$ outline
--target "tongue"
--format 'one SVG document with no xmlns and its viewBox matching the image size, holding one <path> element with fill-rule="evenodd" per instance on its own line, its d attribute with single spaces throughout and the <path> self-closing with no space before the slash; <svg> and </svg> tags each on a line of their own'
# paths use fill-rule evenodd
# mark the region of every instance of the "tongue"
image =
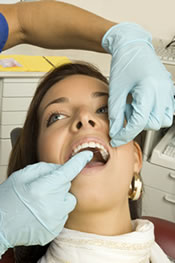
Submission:
<svg viewBox="0 0 175 263">
<path fill-rule="evenodd" d="M 95 153 L 93 158 L 86 166 L 86 168 L 94 167 L 97 166 L 101 166 L 105 164 L 100 160 L 99 161 L 99 157 L 97 153 Z"/>
<path fill-rule="evenodd" d="M 93 161 L 93 160 L 85 166 L 85 168 L 89 168 L 97 166 L 103 166 L 104 164 L 104 163 L 97 161 Z"/>
<path fill-rule="evenodd" d="M 97 166 L 103 166 L 104 164 L 103 160 L 100 153 L 98 152 L 100 151 L 93 151 L 94 155 L 92 160 L 88 163 L 87 164 L 85 167 L 85 168 L 89 168 Z M 89 149 L 90 151 L 90 148 Z"/>
</svg>

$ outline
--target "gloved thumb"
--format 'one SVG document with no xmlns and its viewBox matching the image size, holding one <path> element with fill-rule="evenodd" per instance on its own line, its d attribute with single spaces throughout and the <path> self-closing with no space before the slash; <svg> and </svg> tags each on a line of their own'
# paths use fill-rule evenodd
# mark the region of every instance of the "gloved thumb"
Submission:
<svg viewBox="0 0 175 263">
<path fill-rule="evenodd" d="M 131 117 L 133 109 L 132 110 L 132 105 L 130 104 L 126 104 L 125 112 L 125 116 L 127 123 Z"/>
<path fill-rule="evenodd" d="M 110 143 L 111 143 L 112 147 L 117 147 L 124 144 L 128 142 L 127 135 L 125 139 L 124 138 L 122 135 L 123 131 L 124 128 L 122 128 L 112 139 Z M 132 105 L 130 104 L 126 104 L 125 107 L 125 119 L 127 124 L 130 119 L 132 115 L 133 111 Z"/>
</svg>

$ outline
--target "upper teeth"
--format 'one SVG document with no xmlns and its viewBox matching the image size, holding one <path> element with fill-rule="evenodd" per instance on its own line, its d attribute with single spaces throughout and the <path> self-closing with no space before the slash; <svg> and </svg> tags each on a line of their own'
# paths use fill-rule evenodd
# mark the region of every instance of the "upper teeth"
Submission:
<svg viewBox="0 0 175 263">
<path fill-rule="evenodd" d="M 105 148 L 104 147 L 104 146 L 98 143 L 92 142 L 86 142 L 88 143 L 84 143 L 79 145 L 74 149 L 73 150 L 72 156 L 73 155 L 74 155 L 82 149 L 90 147 L 88 148 L 98 148 L 102 156 L 105 161 L 108 159 L 109 154 Z"/>
</svg>

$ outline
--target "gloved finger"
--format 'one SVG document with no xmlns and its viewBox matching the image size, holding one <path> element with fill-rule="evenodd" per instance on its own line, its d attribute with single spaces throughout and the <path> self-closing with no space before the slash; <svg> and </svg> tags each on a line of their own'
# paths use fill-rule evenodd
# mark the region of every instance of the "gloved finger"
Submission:
<svg viewBox="0 0 175 263">
<path fill-rule="evenodd" d="M 165 107 L 167 108 L 162 112 L 161 119 L 160 118 L 158 122 L 157 118 L 156 113 L 150 115 L 150 117 L 146 126 L 145 127 L 146 130 L 150 129 L 155 130 L 159 130 L 162 126 L 162 128 L 165 127 L 170 127 L 172 125 L 173 121 L 173 109 L 169 107 Z"/>
<path fill-rule="evenodd" d="M 172 96 L 170 96 L 170 92 L 168 92 L 162 96 L 161 101 L 156 101 L 158 102 L 154 103 L 155 105 L 152 111 L 151 111 L 147 125 L 146 124 L 145 129 L 159 130 L 162 127 L 168 127 L 172 125 L 174 109 L 174 104 L 173 89 L 171 89 L 172 93 Z M 168 89 L 168 86 L 167 87 Z"/>
<path fill-rule="evenodd" d="M 52 209 L 50 209 L 51 207 L 51 200 L 47 201 L 46 202 L 45 208 L 49 208 L 49 213 L 53 213 L 50 216 L 53 220 L 55 215 L 58 221 L 58 219 L 62 220 L 63 217 L 69 213 L 75 208 L 77 201 L 74 195 L 68 192 L 63 194 L 63 199 L 62 196 L 55 196 L 55 199 L 58 199 L 52 202 Z M 58 211 L 58 213 L 54 212 L 57 211 Z M 61 214 L 60 212 L 61 210 Z"/>
<path fill-rule="evenodd" d="M 60 194 L 60 198 L 64 198 L 64 194 L 70 190 L 71 184 L 70 182 L 74 179 L 86 165 L 93 157 L 93 153 L 90 151 L 84 151 L 77 154 L 64 164 L 62 165 L 57 165 L 57 169 L 53 170 L 46 174 L 41 176 L 38 180 L 34 180 L 29 184 L 27 184 L 27 191 L 31 193 L 32 191 L 32 195 L 37 197 L 40 198 L 48 193 L 53 192 L 59 193 Z M 40 191 L 37 191 L 38 187 L 40 188 Z"/>
<path fill-rule="evenodd" d="M 55 232 L 54 230 L 55 234 L 54 232 L 55 236 L 56 237 L 57 237 L 63 229 L 66 222 L 68 218 L 68 215 L 66 215 L 60 220 L 62 221 L 58 221 L 58 224 L 55 228 Z M 53 239 L 49 241 L 51 241 L 54 239 L 52 238 Z"/>
<path fill-rule="evenodd" d="M 173 118 L 173 114 L 171 109 L 168 107 L 167 106 L 164 110 L 162 106 L 162 111 L 161 109 L 157 109 L 154 111 L 150 113 L 150 116 L 147 125 L 146 124 L 145 129 L 158 130 L 162 127 L 168 127 L 172 125 Z M 171 115 L 170 113 L 171 111 Z"/>
<path fill-rule="evenodd" d="M 68 215 L 66 215 L 62 220 L 60 224 L 60 221 L 58 227 L 54 228 L 56 229 L 56 233 L 55 237 L 58 236 L 63 229 L 66 222 L 68 218 Z"/>
<path fill-rule="evenodd" d="M 55 195 L 57 198 L 59 194 L 59 201 L 63 202 L 65 197 L 65 194 L 69 191 L 71 186 L 71 182 L 67 180 L 63 171 L 54 170 L 56 171 L 52 171 L 52 173 L 42 176 L 37 180 L 33 180 L 33 181 L 25 185 L 26 192 L 30 194 L 33 198 L 38 199 L 42 199 L 49 202 L 48 196 L 52 193 L 52 197 L 53 196 Z M 39 192 L 38 190 L 39 187 Z"/>
<path fill-rule="evenodd" d="M 141 102 L 143 103 L 137 103 L 134 99 L 131 105 L 132 106 L 128 106 L 127 113 L 130 117 L 125 127 L 123 128 L 117 133 L 115 135 L 110 142 L 113 147 L 117 147 L 121 145 L 125 144 L 134 139 L 145 127 L 148 121 L 150 112 L 150 108 L 152 109 L 152 107 L 147 107 L 146 106 L 147 105 L 145 101 Z"/>
<path fill-rule="evenodd" d="M 124 124 L 125 114 L 124 115 L 125 110 L 126 98 L 119 98 L 122 96 L 119 96 L 116 100 L 114 96 L 110 96 L 108 100 L 109 116 L 108 115 L 110 126 L 109 134 L 112 139 L 115 135 L 117 133 L 120 131 Z"/>
<path fill-rule="evenodd" d="M 133 108 L 132 110 L 132 105 L 130 104 L 126 104 L 125 112 L 125 116 L 127 123 L 130 118 L 131 118 L 132 112 Z"/>
<path fill-rule="evenodd" d="M 113 147 L 117 147 L 125 143 L 126 142 L 122 142 L 118 139 L 117 135 L 119 132 L 112 135 L 114 136 L 110 138 L 112 138 L 110 142 L 111 146 Z M 132 115 L 133 108 L 131 104 L 126 104 L 125 109 L 125 116 L 126 122 L 128 122 Z M 123 125 L 121 128 L 121 132 L 124 127 Z"/>
<path fill-rule="evenodd" d="M 175 85 L 173 85 L 173 112 L 175 115 Z"/>
<path fill-rule="evenodd" d="M 68 218 L 68 215 L 67 214 L 63 216 L 62 217 L 59 221 L 57 217 L 55 219 L 48 222 L 46 226 L 43 222 L 44 227 L 51 233 L 51 235 L 49 239 L 47 236 L 47 241 L 46 243 L 44 238 L 40 238 L 38 243 L 37 241 L 36 244 L 37 245 L 39 244 L 43 246 L 47 244 L 52 241 L 53 241 L 53 239 L 57 237 L 60 233 L 64 227 L 65 224 Z M 54 225 L 53 222 L 53 220 L 54 221 Z"/>
<path fill-rule="evenodd" d="M 125 111 L 125 118 L 126 122 L 131 118 L 132 112 L 133 111 L 132 106 L 131 104 L 126 104 Z M 116 132 L 113 136 L 112 140 L 110 142 L 113 148 L 114 147 L 120 146 L 120 143 L 119 146 L 115 139 L 117 135 L 117 134 Z M 124 125 L 121 126 L 124 127 Z"/>
<path fill-rule="evenodd" d="M 157 130 L 161 128 L 159 127 L 170 127 L 172 125 L 173 119 L 173 109 L 170 107 L 166 107 L 164 115 L 163 113 L 163 109 L 161 112 L 159 108 L 157 112 L 156 110 L 153 115 L 151 112 L 147 123 L 144 129 L 149 130 L 147 129 L 152 129 Z M 131 118 L 132 112 L 133 111 L 132 106 L 131 104 L 126 104 L 125 114 L 126 120 L 127 121 Z M 161 117 L 158 118 L 159 114 Z M 113 144 L 114 146 L 114 142 L 112 142 Z"/>
<path fill-rule="evenodd" d="M 33 180 L 35 181 L 39 178 L 46 175 L 50 175 L 53 171 L 57 170 L 60 166 L 61 165 L 49 163 L 44 162 L 40 162 L 38 163 L 34 163 L 36 164 L 29 165 L 24 168 L 17 171 L 12 174 L 11 177 L 14 179 L 12 180 L 18 181 L 19 184 L 22 183 L 32 182 Z"/>
<path fill-rule="evenodd" d="M 65 213 L 67 214 L 74 210 L 75 207 L 77 203 L 76 197 L 72 194 L 68 192 L 66 195 L 64 202 L 65 209 Z"/>
<path fill-rule="evenodd" d="M 55 218 L 55 221 L 59 222 L 59 223 L 58 227 L 54 228 L 57 230 L 55 231 L 59 231 L 58 234 L 61 232 L 68 218 L 69 213 L 73 211 L 75 207 L 77 202 L 75 196 L 70 193 L 67 193 L 65 198 L 64 202 L 61 203 L 63 204 L 59 204 L 58 209 L 58 211 L 63 211 L 60 214 L 60 220 L 58 220 L 57 214 L 56 217 L 55 217 L 55 213 L 54 211 L 52 218 L 52 221 L 54 216 Z M 52 224 L 51 227 L 52 229 Z M 55 209 L 53 210 L 55 211 Z"/>
<path fill-rule="evenodd" d="M 148 126 L 149 128 L 147 129 L 158 130 L 162 127 L 162 125 L 164 114 L 164 108 L 162 104 L 162 107 L 155 107 L 150 113 L 148 121 L 145 126 L 145 128 L 146 130 Z M 149 127 L 148 125 L 149 123 Z"/>
<path fill-rule="evenodd" d="M 165 115 L 165 116 L 162 123 L 162 127 L 164 127 L 164 128 L 172 126 L 173 122 L 173 114 L 170 113 L 171 110 L 172 113 L 171 109 L 170 112 L 169 109 L 167 114 L 167 109 Z"/>
<path fill-rule="evenodd" d="M 73 180 L 81 171 L 86 165 L 87 163 L 91 161 L 93 157 L 93 152 L 91 151 L 86 151 L 88 150 L 84 151 L 83 151 L 75 155 L 68 161 L 62 166 L 62 170 L 64 174 L 64 176 L 67 182 L 69 182 Z"/>
<path fill-rule="evenodd" d="M 175 100 L 173 96 L 172 99 L 169 105 L 166 106 L 164 116 L 162 125 L 164 125 L 161 127 L 169 127 L 171 126 L 173 122 L 173 118 L 175 113 Z M 175 93 L 175 90 L 174 91 Z"/>
</svg>

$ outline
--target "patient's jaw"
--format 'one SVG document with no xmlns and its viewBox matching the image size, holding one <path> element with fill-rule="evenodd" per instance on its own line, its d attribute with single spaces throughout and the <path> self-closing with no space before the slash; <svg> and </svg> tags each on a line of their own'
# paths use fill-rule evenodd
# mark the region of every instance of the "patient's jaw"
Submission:
<svg viewBox="0 0 175 263">
<path fill-rule="evenodd" d="M 124 233 L 131 231 L 130 215 L 128 205 L 128 192 L 130 183 L 134 172 L 139 172 L 141 164 L 140 151 L 138 147 L 132 142 L 117 148 L 112 148 L 109 143 L 109 126 L 107 110 L 108 96 L 108 86 L 100 80 L 95 78 L 83 75 L 74 75 L 68 77 L 53 85 L 45 95 L 39 107 L 40 127 L 38 142 L 38 155 L 40 161 L 62 164 L 70 157 L 70 151 L 82 144 L 91 142 L 101 144 L 109 153 L 110 157 L 107 164 L 83 169 L 81 173 L 73 180 L 70 191 L 77 199 L 77 205 L 74 211 L 70 215 L 66 227 L 83 231 L 107 235 L 112 235 Z"/>
</svg>

